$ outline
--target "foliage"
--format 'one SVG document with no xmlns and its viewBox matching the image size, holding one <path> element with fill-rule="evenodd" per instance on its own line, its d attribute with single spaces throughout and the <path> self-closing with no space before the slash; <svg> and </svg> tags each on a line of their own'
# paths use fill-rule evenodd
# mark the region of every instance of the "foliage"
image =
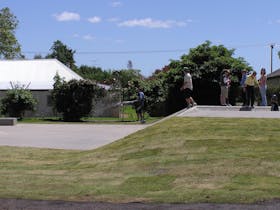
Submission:
<svg viewBox="0 0 280 210">
<path fill-rule="evenodd" d="M 133 64 L 131 60 L 128 60 L 127 67 L 127 69 L 133 69 Z"/>
<path fill-rule="evenodd" d="M 15 36 L 15 30 L 17 29 L 18 23 L 16 16 L 11 13 L 10 9 L 6 7 L 0 10 L 0 58 L 11 59 L 23 57 L 21 54 L 21 48 Z"/>
<path fill-rule="evenodd" d="M 72 69 L 76 69 L 75 62 L 74 58 L 75 50 L 70 49 L 70 48 L 61 42 L 61 41 L 58 40 L 54 42 L 51 48 L 51 54 L 49 54 L 45 57 L 48 58 L 55 58 L 67 66 Z"/>
<path fill-rule="evenodd" d="M 93 108 L 93 101 L 105 95 L 105 90 L 97 86 L 94 82 L 87 80 L 70 80 L 69 82 L 63 81 L 58 75 L 54 78 L 55 80 L 54 87 L 52 95 L 54 102 L 55 109 L 60 113 L 62 113 L 64 121 L 80 121 L 81 118 L 89 115 Z"/>
<path fill-rule="evenodd" d="M 114 83 L 117 87 L 126 88 L 129 86 L 129 82 L 133 80 L 135 80 L 143 78 L 144 77 L 140 74 L 140 70 L 130 69 L 126 70 L 122 70 L 116 71 L 116 70 L 112 72 L 112 77 L 114 81 Z"/>
<path fill-rule="evenodd" d="M 43 59 L 43 56 L 40 54 L 35 54 L 34 57 L 34 59 Z"/>
<path fill-rule="evenodd" d="M 112 79 L 112 73 L 111 71 L 107 71 L 100 69 L 102 68 L 96 67 L 92 67 L 85 65 L 83 65 L 78 68 L 74 69 L 76 73 L 77 73 L 85 79 L 88 79 L 93 80 L 100 83 L 105 84 L 110 84 L 110 82 Z"/>
<path fill-rule="evenodd" d="M 7 91 L 6 95 L 2 98 L 1 103 L 1 111 L 2 113 L 11 117 L 16 117 L 21 119 L 24 115 L 25 111 L 29 110 L 33 111 L 37 102 L 36 101 L 33 97 L 31 91 L 27 90 L 22 87 L 17 86 L 12 89 Z"/>
<path fill-rule="evenodd" d="M 220 75 L 223 69 L 232 69 L 231 80 L 232 79 L 230 96 L 231 102 L 234 106 L 237 95 L 237 88 L 239 85 L 239 81 L 241 77 L 241 70 L 246 68 L 249 72 L 252 68 L 247 64 L 243 58 L 234 58 L 234 49 L 229 50 L 222 45 L 216 46 L 212 46 L 210 41 L 207 41 L 195 48 L 190 49 L 189 53 L 182 55 L 180 60 L 172 60 L 168 66 L 164 67 L 161 71 L 158 71 L 149 79 L 154 80 L 160 80 L 163 85 L 166 92 L 163 96 L 167 97 L 162 101 L 165 101 L 165 106 L 166 111 L 165 114 L 170 114 L 179 110 L 185 107 L 185 102 L 180 91 L 180 88 L 183 82 L 183 73 L 182 71 L 183 67 L 189 67 L 192 73 L 194 89 L 194 99 L 200 104 L 215 105 L 219 104 L 219 98 L 220 90 L 219 81 Z M 158 98 L 155 94 L 154 98 Z"/>
</svg>

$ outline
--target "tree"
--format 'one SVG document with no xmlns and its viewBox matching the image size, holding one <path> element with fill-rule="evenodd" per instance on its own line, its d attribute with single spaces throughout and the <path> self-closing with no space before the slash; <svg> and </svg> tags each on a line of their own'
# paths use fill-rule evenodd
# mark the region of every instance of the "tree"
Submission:
<svg viewBox="0 0 280 210">
<path fill-rule="evenodd" d="M 75 70 L 76 74 L 77 73 L 85 79 L 88 79 L 96 81 L 103 84 L 107 84 L 112 78 L 112 74 L 111 71 L 105 71 L 98 67 L 92 67 L 85 65 L 83 65 L 76 69 Z"/>
<path fill-rule="evenodd" d="M 189 67 L 192 71 L 193 78 L 193 82 L 195 87 L 194 91 L 194 95 L 197 99 L 199 104 L 215 105 L 219 104 L 219 98 L 220 86 L 219 88 L 220 75 L 223 69 L 231 69 L 231 81 L 230 96 L 231 104 L 235 105 L 235 100 L 237 96 L 238 92 L 237 88 L 239 85 L 239 80 L 241 77 L 241 70 L 244 69 L 253 70 L 248 64 L 242 57 L 234 58 L 234 49 L 228 49 L 222 45 L 214 45 L 212 46 L 210 41 L 207 41 L 202 44 L 190 50 L 188 54 L 182 56 L 180 61 L 179 68 L 185 66 Z"/>
<path fill-rule="evenodd" d="M 89 80 L 70 80 L 69 82 L 63 81 L 57 74 L 55 78 L 54 88 L 52 94 L 54 102 L 55 109 L 60 113 L 62 113 L 64 121 L 80 121 L 82 117 L 88 116 L 92 110 L 93 106 L 93 101 L 105 95 L 105 90 L 97 86 L 96 84 Z"/>
<path fill-rule="evenodd" d="M 157 106 L 149 105 L 152 107 L 157 107 L 163 110 L 162 111 L 158 110 L 157 113 L 171 114 L 185 107 L 185 102 L 180 91 L 183 80 L 183 73 L 182 71 L 183 67 L 189 67 L 192 72 L 194 88 L 194 98 L 200 105 L 215 105 L 219 104 L 219 97 L 220 91 L 219 80 L 222 69 L 232 69 L 232 81 L 230 91 L 230 96 L 231 102 L 233 105 L 238 94 L 239 79 L 241 78 L 241 70 L 245 68 L 250 71 L 252 69 L 243 58 L 234 58 L 234 49 L 227 49 L 222 45 L 216 46 L 212 46 L 210 41 L 207 41 L 195 48 L 190 49 L 189 53 L 181 56 L 180 60 L 172 60 L 169 65 L 164 67 L 161 71 L 157 70 L 149 80 L 155 80 L 152 84 L 157 86 L 153 86 L 154 91 L 145 95 L 149 98 L 148 94 L 152 94 L 153 98 L 149 103 L 154 103 L 154 101 L 161 101 L 161 106 Z M 164 93 L 161 91 L 164 86 Z M 158 95 L 156 91 L 160 92 Z M 145 86 L 149 88 L 149 85 Z M 161 82 L 154 82 L 159 81 Z"/>
<path fill-rule="evenodd" d="M 37 103 L 32 94 L 31 91 L 27 90 L 22 86 L 17 85 L 12 89 L 7 91 L 6 95 L 2 98 L 1 103 L 1 113 L 2 113 L 11 117 L 16 117 L 21 119 L 24 115 L 25 111 L 29 110 L 32 111 L 34 110 L 36 103 Z"/>
<path fill-rule="evenodd" d="M 75 63 L 74 56 L 75 52 L 76 51 L 71 49 L 61 42 L 62 41 L 56 40 L 58 41 L 55 41 L 50 50 L 52 51 L 50 55 L 49 53 L 46 57 L 47 58 L 55 58 L 57 59 L 64 64 L 70 68 L 74 70 L 76 68 Z"/>
<path fill-rule="evenodd" d="M 129 70 L 133 69 L 133 64 L 131 60 L 129 60 L 127 64 L 127 69 Z"/>
<path fill-rule="evenodd" d="M 34 59 L 42 59 L 43 58 L 41 54 L 35 54 L 34 57 Z"/>
<path fill-rule="evenodd" d="M 21 48 L 15 36 L 15 29 L 16 31 L 18 25 L 18 21 L 16 17 L 11 13 L 9 8 L 4 8 L 0 10 L 0 58 L 11 59 L 19 58 L 23 57 L 21 53 Z"/>
</svg>

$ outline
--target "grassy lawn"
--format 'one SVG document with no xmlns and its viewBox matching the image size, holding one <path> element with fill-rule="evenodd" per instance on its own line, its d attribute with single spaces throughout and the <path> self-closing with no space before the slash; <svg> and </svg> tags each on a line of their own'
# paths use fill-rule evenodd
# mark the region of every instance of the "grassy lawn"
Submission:
<svg viewBox="0 0 280 210">
<path fill-rule="evenodd" d="M 96 123 L 117 124 L 125 124 L 123 123 L 132 124 L 139 124 L 135 110 L 132 106 L 124 106 L 123 110 L 121 110 L 120 115 L 120 117 L 86 117 L 82 118 L 80 122 L 73 122 L 76 123 Z M 60 117 L 50 117 L 40 118 L 36 117 L 38 118 L 24 118 L 18 121 L 20 123 L 35 123 L 44 124 L 63 123 L 70 123 L 62 121 Z M 156 121 L 160 119 L 160 117 L 150 117 L 147 112 L 146 114 L 145 112 L 145 120 L 147 123 L 151 123 Z"/>
<path fill-rule="evenodd" d="M 233 119 L 211 118 L 179 118 L 175 117 L 147 128 L 111 144 L 93 151 L 73 151 L 25 148 L 0 147 L 0 198 L 52 199 L 85 201 L 140 202 L 207 202 L 230 203 L 245 203 L 280 198 L 280 119 Z"/>
</svg>

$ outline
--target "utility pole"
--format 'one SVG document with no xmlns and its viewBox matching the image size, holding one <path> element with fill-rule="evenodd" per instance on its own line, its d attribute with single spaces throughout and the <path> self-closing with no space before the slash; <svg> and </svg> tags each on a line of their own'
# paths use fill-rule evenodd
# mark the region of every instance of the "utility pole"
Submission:
<svg viewBox="0 0 280 210">
<path fill-rule="evenodd" d="M 273 71 L 273 49 L 275 44 L 271 44 L 270 46 L 271 50 L 271 74 Z"/>
</svg>

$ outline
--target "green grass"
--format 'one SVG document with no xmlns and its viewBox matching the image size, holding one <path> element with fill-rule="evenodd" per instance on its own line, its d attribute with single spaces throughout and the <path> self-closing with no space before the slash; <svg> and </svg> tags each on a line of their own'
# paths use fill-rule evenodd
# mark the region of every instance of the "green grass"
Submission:
<svg viewBox="0 0 280 210">
<path fill-rule="evenodd" d="M 129 105 L 124 107 L 121 111 L 120 117 L 86 117 L 82 118 L 80 122 L 70 122 L 73 123 L 93 123 L 120 124 L 125 124 L 123 123 L 130 124 L 138 124 L 137 117 L 135 110 L 132 106 Z M 24 118 L 18 121 L 20 123 L 33 123 L 46 124 L 67 123 L 71 123 L 69 122 L 65 122 L 59 117 L 35 117 L 33 118 Z M 148 113 L 145 113 L 145 119 L 146 123 L 152 123 L 161 118 L 159 117 L 150 117 Z"/>
<path fill-rule="evenodd" d="M 247 203 L 280 198 L 280 121 L 276 119 L 233 119 L 211 118 L 171 118 L 111 144 L 93 151 L 73 151 L 26 148 L 0 147 L 0 198 L 7 198 L 50 199 L 60 200 L 93 201 L 128 202 L 155 202 L 182 203 L 199 202 L 234 203 Z"/>
</svg>

